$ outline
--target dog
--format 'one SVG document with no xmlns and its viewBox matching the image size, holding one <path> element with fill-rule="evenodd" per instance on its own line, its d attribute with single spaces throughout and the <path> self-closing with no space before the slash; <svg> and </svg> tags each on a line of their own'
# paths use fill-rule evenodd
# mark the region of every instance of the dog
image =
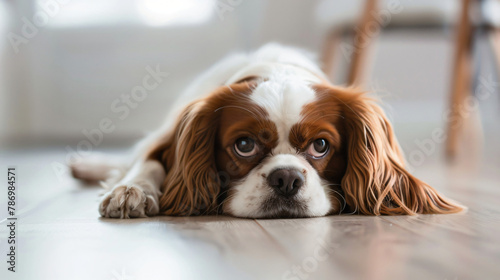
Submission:
<svg viewBox="0 0 500 280">
<path fill-rule="evenodd" d="M 163 126 L 140 142 L 133 158 L 128 162 L 114 162 L 104 159 L 85 159 L 70 165 L 74 177 L 88 181 L 100 181 L 109 188 L 99 204 L 100 216 L 110 218 L 133 218 L 160 215 L 184 216 L 222 214 L 245 218 L 280 218 L 313 217 L 344 213 L 353 213 L 369 215 L 401 215 L 457 213 L 465 208 L 440 194 L 427 184 L 411 175 L 405 168 L 405 161 L 390 123 L 377 101 L 358 88 L 333 86 L 307 52 L 297 49 L 270 43 L 251 54 L 233 54 L 215 65 L 191 84 L 166 120 Z"/>
</svg>

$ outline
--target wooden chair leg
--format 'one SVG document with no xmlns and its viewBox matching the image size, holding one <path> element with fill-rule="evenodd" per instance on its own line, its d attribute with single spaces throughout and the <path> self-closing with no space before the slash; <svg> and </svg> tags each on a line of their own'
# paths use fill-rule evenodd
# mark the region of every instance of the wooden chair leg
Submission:
<svg viewBox="0 0 500 280">
<path fill-rule="evenodd" d="M 322 60 L 322 69 L 328 78 L 333 79 L 334 71 L 335 53 L 337 52 L 337 48 L 339 44 L 341 39 L 341 35 L 339 30 L 333 29 L 327 36 L 325 41 L 323 45 L 321 62 Z"/>
<path fill-rule="evenodd" d="M 460 132 L 464 124 L 466 116 L 463 109 L 466 98 L 470 95 L 472 71 L 471 58 L 471 40 L 473 30 L 469 15 L 469 8 L 472 0 L 462 0 L 462 9 L 456 30 L 455 52 L 450 97 L 450 113 L 447 122 L 446 157 L 451 161 L 456 157 L 458 150 Z"/>
<path fill-rule="evenodd" d="M 366 2 L 362 16 L 354 34 L 353 53 L 347 81 L 348 85 L 359 85 L 363 83 L 365 79 L 365 75 L 367 71 L 367 64 L 369 49 L 373 43 L 375 34 L 378 34 L 380 26 L 375 17 L 378 11 L 378 0 L 366 0 Z"/>
<path fill-rule="evenodd" d="M 492 49 L 494 53 L 494 55 L 496 59 L 496 69 L 499 76 L 498 78 L 500 79 L 500 28 L 496 28 L 491 31 L 490 32 L 490 36 L 489 34 L 491 45 L 492 43 Z"/>
</svg>

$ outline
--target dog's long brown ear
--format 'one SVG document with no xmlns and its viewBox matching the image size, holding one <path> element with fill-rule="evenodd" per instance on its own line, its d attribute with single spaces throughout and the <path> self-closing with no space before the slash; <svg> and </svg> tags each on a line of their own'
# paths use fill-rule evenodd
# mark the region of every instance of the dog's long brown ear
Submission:
<svg viewBox="0 0 500 280">
<path fill-rule="evenodd" d="M 383 111 L 374 101 L 363 93 L 351 89 L 345 90 L 333 88 L 329 92 L 341 103 L 345 125 L 347 145 L 347 169 L 341 183 L 348 204 L 352 210 L 363 214 L 380 215 L 398 215 L 424 213 L 454 213 L 462 211 L 463 207 L 445 198 L 427 184 L 411 175 L 406 169 L 403 157 L 391 126 Z"/>
<path fill-rule="evenodd" d="M 255 84 L 244 81 L 230 86 L 223 86 L 217 89 L 206 98 L 194 102 L 184 108 L 173 129 L 147 152 L 147 158 L 160 161 L 163 165 L 167 174 L 161 190 L 162 194 L 160 198 L 160 212 L 166 215 L 186 216 L 191 215 L 203 215 L 215 213 L 218 207 L 217 200 L 222 185 L 216 165 L 215 150 L 215 143 L 222 111 L 224 107 L 231 103 L 236 97 L 246 96 L 248 91 L 253 88 Z"/>
<path fill-rule="evenodd" d="M 166 215 L 184 216 L 209 214 L 214 211 L 220 186 L 215 165 L 214 150 L 214 144 L 218 123 L 218 115 L 206 106 L 207 100 L 201 100 L 187 106 L 181 114 L 173 130 L 148 153 L 148 158 L 161 161 L 167 174 L 162 187 L 162 195 L 160 199 L 160 211 Z"/>
</svg>

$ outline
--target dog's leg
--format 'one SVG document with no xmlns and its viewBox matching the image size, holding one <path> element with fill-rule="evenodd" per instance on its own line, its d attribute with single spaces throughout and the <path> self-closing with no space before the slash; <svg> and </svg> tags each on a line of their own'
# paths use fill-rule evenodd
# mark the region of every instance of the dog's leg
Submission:
<svg viewBox="0 0 500 280">
<path fill-rule="evenodd" d="M 89 183 L 105 182 L 108 184 L 113 184 L 119 181 L 125 174 L 129 166 L 130 160 L 126 160 L 123 158 L 114 157 L 110 155 L 98 154 L 93 154 L 91 155 L 80 159 L 69 164 L 73 177 Z"/>
<path fill-rule="evenodd" d="M 99 206 L 99 211 L 102 217 L 117 218 L 132 218 L 153 216 L 159 213 L 159 204 L 160 188 L 166 175 L 163 167 L 160 162 L 154 160 L 138 161 L 119 182 L 108 192 L 104 196 Z"/>
</svg>

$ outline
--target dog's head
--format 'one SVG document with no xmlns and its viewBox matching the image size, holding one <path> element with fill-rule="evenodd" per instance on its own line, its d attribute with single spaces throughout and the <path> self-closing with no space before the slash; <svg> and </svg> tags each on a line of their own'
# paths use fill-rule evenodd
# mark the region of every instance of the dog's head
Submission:
<svg viewBox="0 0 500 280">
<path fill-rule="evenodd" d="M 240 217 L 262 218 L 271 217 L 310 217 L 350 211 L 365 214 L 376 214 L 451 213 L 461 211 L 461 207 L 439 195 L 434 189 L 408 173 L 404 166 L 404 161 L 390 124 L 380 107 L 362 92 L 347 88 L 340 88 L 325 84 L 313 84 L 299 80 L 274 78 L 270 79 L 252 78 L 221 87 L 204 99 L 196 101 L 185 108 L 178 121 L 175 129 L 151 150 L 149 157 L 162 161 L 167 173 L 160 202 L 163 213 L 170 215 L 198 215 L 219 212 Z"/>
</svg>

